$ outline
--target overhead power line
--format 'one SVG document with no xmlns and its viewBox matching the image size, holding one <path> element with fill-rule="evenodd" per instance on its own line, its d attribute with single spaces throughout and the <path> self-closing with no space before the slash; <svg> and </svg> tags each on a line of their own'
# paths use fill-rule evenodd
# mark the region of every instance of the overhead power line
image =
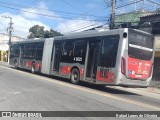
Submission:
<svg viewBox="0 0 160 120">
<path fill-rule="evenodd" d="M 70 6 L 82 12 L 86 13 L 86 12 L 79 8 L 73 5 L 68 2 L 65 1 L 65 0 L 61 0 Z"/>
<path fill-rule="evenodd" d="M 142 1 L 144 0 L 140 0 L 132 2 L 116 7 L 114 8 L 117 9 L 127 6 L 137 3 Z"/>
<path fill-rule="evenodd" d="M 81 15 L 86 16 L 99 17 L 103 17 L 105 16 L 100 16 L 88 14 L 88 12 L 84 11 L 84 10 L 77 7 L 73 5 L 65 0 L 62 0 L 63 2 L 74 8 L 84 14 L 78 14 Z M 76 12 L 76 14 L 77 14 L 77 13 Z"/>
<path fill-rule="evenodd" d="M 33 7 L 37 2 L 41 2 L 43 0 L 33 0 L 32 2 L 28 4 L 28 6 Z"/>
<path fill-rule="evenodd" d="M 160 6 L 160 3 L 153 0 L 146 0 L 148 1 L 155 4 Z"/>
<path fill-rule="evenodd" d="M 82 27 L 77 27 L 77 29 L 82 29 L 80 28 L 84 29 L 82 28 L 84 27 L 88 27 L 88 25 L 84 25 L 83 21 L 82 24 L 80 21 L 80 23 L 77 21 L 78 22 L 74 21 L 73 24 L 65 25 L 66 26 L 61 26 L 61 29 L 68 29 L 68 25 L 70 27 L 74 26 L 72 27 L 76 26 L 74 25 L 82 26 Z M 104 21 L 106 22 L 95 23 L 95 22 L 91 25 L 95 25 L 104 23 L 104 24 L 108 22 L 109 21 Z M 109 19 L 109 17 L 104 17 L 107 18 Z M 73 33 L 75 31 L 74 29 Z M 92 21 L 91 20 L 91 22 L 92 22 Z M 90 25 L 89 26 L 90 28 Z"/>
<path fill-rule="evenodd" d="M 36 10 L 45 11 L 43 12 L 47 11 L 61 14 L 71 15 L 75 15 L 80 16 L 78 15 L 84 16 L 97 17 L 103 17 L 105 16 L 101 16 L 90 14 L 85 14 L 81 13 L 69 12 L 57 10 L 49 9 L 42 8 L 44 9 L 39 9 L 36 7 L 33 8 L 33 7 L 23 5 L 17 4 L 13 3 L 15 4 L 11 3 L 13 4 L 8 3 L 0 2 L 0 4 L 9 6 L 14 7 L 12 6 L 20 7 L 26 9 L 27 9 L 27 11 L 32 9 Z"/>
<path fill-rule="evenodd" d="M 43 16 L 45 16 L 53 18 L 61 18 L 68 19 L 73 20 L 71 19 L 76 20 L 84 20 L 82 19 L 78 19 L 77 17 L 77 19 L 69 17 L 63 17 L 65 16 L 61 17 L 56 16 L 52 15 L 48 15 L 43 13 L 37 13 L 30 11 L 24 10 L 26 9 L 21 9 L 13 7 L 6 5 L 0 3 L 0 6 L 3 7 L 15 10 L 23 12 L 25 12 L 38 15 Z M 104 19 L 100 18 L 102 19 L 85 19 L 85 21 L 94 21 L 105 22 L 108 20 Z M 88 27 L 90 26 L 83 26 L 87 28 Z M 81 29 L 83 28 L 78 28 Z M 66 27 L 67 27 L 67 26 L 66 25 Z"/>
<path fill-rule="evenodd" d="M 131 5 L 142 1 L 144 0 L 138 0 L 133 2 L 132 2 L 122 5 L 115 7 L 115 9 L 123 8 L 123 7 Z M 106 5 L 109 6 L 106 8 L 111 7 L 111 3 L 110 5 L 109 3 L 110 6 Z M 104 9 L 106 9 L 105 7 Z"/>
<path fill-rule="evenodd" d="M 82 30 L 86 28 L 92 27 L 92 26 L 96 27 L 97 26 L 94 26 L 98 24 L 96 23 L 94 24 L 93 24 L 86 26 L 80 28 L 69 32 L 67 33 L 71 33 Z M 107 25 L 105 24 L 99 24 L 101 25 L 97 25 L 100 26 Z"/>
<path fill-rule="evenodd" d="M 68 19 L 72 19 L 74 18 L 68 17 L 63 17 L 65 16 L 60 17 L 55 15 L 51 15 L 43 13 L 39 13 L 26 10 L 13 7 L 7 5 L 1 4 L 0 5 L 2 7 L 3 7 L 15 10 L 25 12 L 34 14 L 38 15 L 43 16 L 54 18 L 61 18 Z M 91 19 L 89 20 L 87 21 L 107 21 L 105 20 L 93 19 Z M 77 18 L 77 20 L 81 20 L 79 19 Z M 73 19 L 75 20 L 75 18 Z"/>
<path fill-rule="evenodd" d="M 40 2 L 43 0 L 35 0 L 31 2 L 29 6 L 30 6 L 28 10 L 27 8 L 28 12 L 30 9 L 33 9 L 34 5 L 37 1 Z"/>
</svg>

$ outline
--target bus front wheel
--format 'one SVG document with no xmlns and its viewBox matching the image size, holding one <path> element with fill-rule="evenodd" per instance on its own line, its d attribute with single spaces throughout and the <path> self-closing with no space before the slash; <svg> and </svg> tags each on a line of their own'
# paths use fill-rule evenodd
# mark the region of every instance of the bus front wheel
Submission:
<svg viewBox="0 0 160 120">
<path fill-rule="evenodd" d="M 74 68 L 71 73 L 71 77 L 70 78 L 72 83 L 74 84 L 78 84 L 80 81 L 80 77 L 79 70 L 75 68 Z"/>
</svg>

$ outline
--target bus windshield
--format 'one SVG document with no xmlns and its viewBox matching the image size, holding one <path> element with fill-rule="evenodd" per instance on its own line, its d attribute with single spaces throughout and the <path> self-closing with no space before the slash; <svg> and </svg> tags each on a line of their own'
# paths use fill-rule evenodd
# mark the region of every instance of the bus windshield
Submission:
<svg viewBox="0 0 160 120">
<path fill-rule="evenodd" d="M 153 37 L 154 36 L 143 33 L 141 33 L 137 31 L 133 30 L 129 30 L 128 41 L 129 45 L 128 43 L 128 53 L 129 57 L 138 59 L 143 60 L 151 60 L 153 52 Z"/>
</svg>

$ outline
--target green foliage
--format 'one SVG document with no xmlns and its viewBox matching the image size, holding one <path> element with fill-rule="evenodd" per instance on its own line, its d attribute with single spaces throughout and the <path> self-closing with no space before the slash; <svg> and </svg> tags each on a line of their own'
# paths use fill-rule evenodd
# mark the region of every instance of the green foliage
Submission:
<svg viewBox="0 0 160 120">
<path fill-rule="evenodd" d="M 30 35 L 29 34 L 28 38 L 49 38 L 57 36 L 62 36 L 62 34 L 61 33 L 56 31 L 52 29 L 48 30 L 44 30 L 44 27 L 43 26 L 35 25 L 29 29 Z"/>
</svg>

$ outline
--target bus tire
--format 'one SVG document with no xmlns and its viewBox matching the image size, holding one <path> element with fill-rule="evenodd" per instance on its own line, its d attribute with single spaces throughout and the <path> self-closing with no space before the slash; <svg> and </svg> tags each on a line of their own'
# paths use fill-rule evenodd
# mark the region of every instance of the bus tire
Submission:
<svg viewBox="0 0 160 120">
<path fill-rule="evenodd" d="M 31 73 L 35 74 L 33 73 L 37 72 L 35 70 L 35 64 L 33 63 L 32 62 Z"/>
<path fill-rule="evenodd" d="M 75 84 L 79 84 L 80 80 L 80 74 L 78 69 L 74 68 L 71 73 L 70 80 L 71 78 L 71 83 Z"/>
</svg>

